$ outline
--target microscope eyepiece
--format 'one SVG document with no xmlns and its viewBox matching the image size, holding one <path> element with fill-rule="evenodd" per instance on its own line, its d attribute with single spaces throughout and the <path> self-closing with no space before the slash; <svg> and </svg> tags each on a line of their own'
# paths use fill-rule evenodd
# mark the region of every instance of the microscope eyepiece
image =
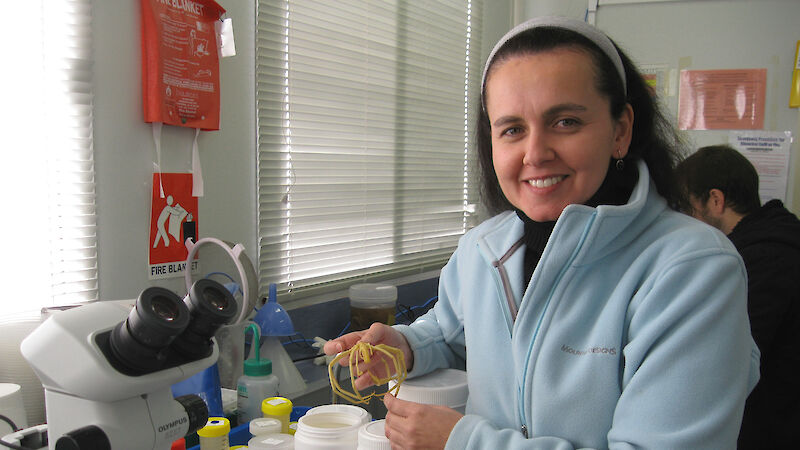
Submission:
<svg viewBox="0 0 800 450">
<path fill-rule="evenodd" d="M 155 316 L 168 322 L 178 321 L 181 310 L 171 299 L 165 297 L 157 296 L 152 299 L 150 307 Z"/>
<path fill-rule="evenodd" d="M 142 292 L 126 320 L 115 327 L 110 335 L 110 347 L 115 357 L 124 365 L 135 372 L 148 372 L 156 370 L 162 367 L 167 357 L 166 350 L 176 337 L 187 328 L 191 317 L 189 310 L 180 297 L 168 289 L 157 287 L 149 287 Z"/>
<path fill-rule="evenodd" d="M 198 280 L 191 286 L 188 296 L 184 301 L 187 305 L 191 316 L 191 320 L 185 331 L 174 340 L 173 348 L 184 356 L 191 358 L 205 357 L 209 355 L 213 345 L 211 339 L 220 327 L 231 321 L 238 311 L 238 305 L 232 294 L 221 284 L 213 280 L 206 278 Z"/>
<path fill-rule="evenodd" d="M 223 287 L 223 292 L 220 292 L 217 286 L 212 286 L 204 285 L 199 287 L 201 290 L 200 294 L 204 300 L 204 304 L 208 305 L 211 309 L 215 309 L 219 311 L 224 311 L 229 308 L 232 299 L 235 307 L 235 299 L 233 299 L 231 295 L 224 295 L 230 293 Z"/>
<path fill-rule="evenodd" d="M 153 347 L 165 347 L 188 326 L 191 316 L 188 309 L 178 295 L 167 289 L 158 287 L 150 287 L 141 293 L 134 308 L 129 315 L 127 321 L 130 332 L 140 343 Z"/>
</svg>

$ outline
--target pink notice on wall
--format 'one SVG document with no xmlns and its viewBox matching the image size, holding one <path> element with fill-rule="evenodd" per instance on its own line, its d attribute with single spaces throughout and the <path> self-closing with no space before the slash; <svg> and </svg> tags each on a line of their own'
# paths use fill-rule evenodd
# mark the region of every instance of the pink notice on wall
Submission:
<svg viewBox="0 0 800 450">
<path fill-rule="evenodd" d="M 740 129 L 763 129 L 765 105 L 766 83 L 766 69 L 734 69 L 730 70 L 681 70 L 678 121 L 679 128 L 683 130 Z"/>
</svg>

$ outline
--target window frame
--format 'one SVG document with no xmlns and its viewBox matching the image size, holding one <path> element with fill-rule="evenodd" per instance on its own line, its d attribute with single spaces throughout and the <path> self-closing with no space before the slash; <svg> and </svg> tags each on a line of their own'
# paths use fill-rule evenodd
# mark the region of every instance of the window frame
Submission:
<svg viewBox="0 0 800 450">
<path fill-rule="evenodd" d="M 258 186 L 258 218 L 257 235 L 259 251 L 258 261 L 260 290 L 265 291 L 270 283 L 275 282 L 276 274 L 268 272 L 270 267 L 276 267 L 274 261 L 283 258 L 279 255 L 282 235 L 275 231 L 279 226 L 268 226 L 268 216 L 284 209 L 287 201 L 287 192 L 273 186 L 265 186 L 261 180 L 270 176 L 280 177 L 285 168 L 275 163 L 286 163 L 271 157 L 264 148 L 271 144 L 264 142 L 274 138 L 273 146 L 286 145 L 281 141 L 280 124 L 285 118 L 277 113 L 287 94 L 287 87 L 278 82 L 288 69 L 265 63 L 264 50 L 272 53 L 272 60 L 277 60 L 281 52 L 287 53 L 288 44 L 284 49 L 276 44 L 287 37 L 277 30 L 283 26 L 270 2 L 288 6 L 289 1 L 258 0 L 257 4 L 256 23 L 256 104 L 258 155 L 257 182 Z M 466 13 L 463 65 L 464 74 L 463 95 L 463 126 L 458 126 L 463 132 L 463 180 L 459 188 L 463 197 L 461 214 L 463 227 L 458 237 L 477 223 L 476 205 L 478 196 L 472 151 L 474 114 L 476 110 L 473 103 L 479 98 L 480 66 L 480 33 L 474 32 L 481 27 L 481 15 L 473 12 L 482 10 L 481 0 L 463 2 Z M 386 280 L 400 281 L 434 277 L 449 258 L 458 242 L 456 237 L 451 245 L 429 259 L 401 269 L 375 270 L 343 274 L 336 279 L 317 284 L 295 287 L 290 281 L 278 280 L 278 291 L 283 301 L 291 303 L 312 297 L 328 297 L 334 293 L 341 293 L 348 285 L 358 282 L 372 282 Z M 273 233 L 264 233 L 271 229 Z"/>
</svg>

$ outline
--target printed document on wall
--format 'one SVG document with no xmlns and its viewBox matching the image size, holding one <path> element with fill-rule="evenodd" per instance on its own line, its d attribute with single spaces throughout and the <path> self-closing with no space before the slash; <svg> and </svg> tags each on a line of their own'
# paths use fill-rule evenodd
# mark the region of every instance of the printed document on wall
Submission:
<svg viewBox="0 0 800 450">
<path fill-rule="evenodd" d="M 762 204 L 771 199 L 778 199 L 785 203 L 789 165 L 791 144 L 793 139 L 790 131 L 779 132 L 773 131 L 731 131 L 729 135 L 729 144 L 744 154 L 757 170 L 759 177 L 759 193 Z"/>
<path fill-rule="evenodd" d="M 683 70 L 680 74 L 680 84 L 678 114 L 678 123 L 680 130 L 738 129 L 763 129 L 765 106 L 766 84 L 766 69 L 733 69 L 731 70 Z"/>
</svg>

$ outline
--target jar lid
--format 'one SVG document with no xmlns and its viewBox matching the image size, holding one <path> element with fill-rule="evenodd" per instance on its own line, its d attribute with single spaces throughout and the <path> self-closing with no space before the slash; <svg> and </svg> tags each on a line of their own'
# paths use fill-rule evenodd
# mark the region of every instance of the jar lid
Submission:
<svg viewBox="0 0 800 450">
<path fill-rule="evenodd" d="M 364 283 L 349 286 L 349 295 L 351 307 L 366 308 L 373 308 L 394 307 L 397 299 L 397 289 L 394 285 L 371 283 Z"/>
<path fill-rule="evenodd" d="M 261 409 L 264 414 L 275 416 L 280 415 L 287 415 L 291 414 L 293 406 L 291 400 L 284 397 L 269 397 L 262 401 Z"/>
<path fill-rule="evenodd" d="M 244 361 L 243 370 L 244 375 L 249 376 L 255 377 L 260 376 L 266 376 L 272 374 L 272 363 L 270 359 L 265 358 L 257 359 L 252 358 Z"/>
<path fill-rule="evenodd" d="M 253 450 L 290 450 L 294 448 L 294 436 L 282 433 L 275 434 L 256 436 L 249 440 L 247 448 Z"/>
<path fill-rule="evenodd" d="M 319 406 L 310 409 L 306 414 L 314 414 L 330 412 L 339 412 L 353 415 L 359 419 L 362 424 L 368 423 L 372 420 L 372 416 L 367 410 L 359 406 L 344 404 L 327 404 Z"/>
<path fill-rule="evenodd" d="M 357 450 L 391 450 L 391 444 L 389 440 L 385 435 L 385 420 L 381 419 L 365 424 L 359 429 L 358 436 L 358 445 Z"/>
<path fill-rule="evenodd" d="M 197 435 L 201 437 L 210 437 L 208 438 L 218 437 L 226 435 L 230 432 L 230 423 L 228 419 L 223 417 L 209 417 L 206 426 L 205 426 L 197 431 Z"/>
<path fill-rule="evenodd" d="M 422 376 L 406 380 L 401 384 L 397 394 L 397 398 L 418 403 L 448 406 L 452 408 L 460 407 L 466 404 L 469 392 L 467 382 L 467 376 L 465 370 L 449 369 L 440 369 Z M 396 383 L 395 379 L 389 381 L 389 389 L 393 388 Z"/>
<path fill-rule="evenodd" d="M 249 424 L 249 431 L 251 435 L 255 436 L 269 434 L 281 433 L 282 424 L 280 420 L 273 418 L 266 418 L 262 417 L 252 419 Z"/>
</svg>

